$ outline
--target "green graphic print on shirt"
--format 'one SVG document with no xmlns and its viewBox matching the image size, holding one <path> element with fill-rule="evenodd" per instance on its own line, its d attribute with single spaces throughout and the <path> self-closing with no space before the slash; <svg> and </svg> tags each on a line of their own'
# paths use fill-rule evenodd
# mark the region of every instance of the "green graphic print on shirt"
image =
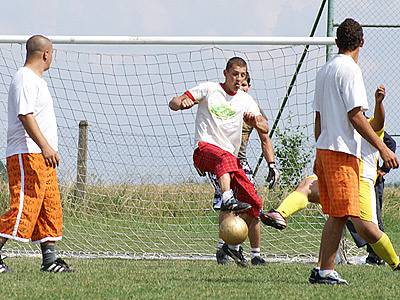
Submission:
<svg viewBox="0 0 400 300">
<path fill-rule="evenodd" d="M 226 103 L 219 103 L 211 106 L 210 109 L 211 114 L 212 114 L 218 118 L 224 120 L 230 119 L 236 115 L 236 111 L 234 110 L 230 104 Z"/>
</svg>

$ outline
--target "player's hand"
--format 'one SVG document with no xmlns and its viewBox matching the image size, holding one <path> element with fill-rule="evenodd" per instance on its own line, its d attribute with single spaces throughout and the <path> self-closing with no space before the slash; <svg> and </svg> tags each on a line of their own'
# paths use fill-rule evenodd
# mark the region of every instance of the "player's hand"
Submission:
<svg viewBox="0 0 400 300">
<path fill-rule="evenodd" d="M 381 84 L 382 85 L 379 85 L 375 92 L 375 100 L 377 104 L 378 104 L 382 103 L 385 97 L 385 86 Z"/>
<path fill-rule="evenodd" d="M 181 108 L 182 110 L 191 108 L 192 107 L 196 104 L 195 103 L 192 99 L 188 98 L 184 98 L 181 102 Z"/>
<path fill-rule="evenodd" d="M 384 170 L 378 169 L 377 172 L 377 177 L 376 182 L 378 183 L 382 182 L 383 179 L 386 174 L 386 172 L 382 171 Z"/>
<path fill-rule="evenodd" d="M 261 115 L 259 115 L 255 116 L 254 114 L 249 112 L 245 112 L 243 116 L 243 119 L 245 123 L 254 128 L 259 132 L 266 134 L 268 134 L 269 130 L 267 120 Z"/>
<path fill-rule="evenodd" d="M 270 163 L 268 163 L 268 170 L 269 168 L 268 174 L 266 178 L 266 182 L 268 186 L 269 189 L 275 188 L 274 187 L 278 181 L 280 176 L 280 173 L 274 162 Z"/>
<path fill-rule="evenodd" d="M 395 169 L 399 167 L 399 162 L 397 156 L 387 147 L 385 147 L 381 152 L 380 150 L 380 155 L 383 161 L 384 161 L 384 165 L 385 167 Z"/>
<path fill-rule="evenodd" d="M 59 165 L 61 158 L 60 160 L 60 156 L 57 151 L 56 151 L 49 146 L 50 147 L 43 148 L 42 150 L 42 154 L 45 160 L 46 166 L 50 167 L 55 168 Z"/>
<path fill-rule="evenodd" d="M 257 120 L 255 115 L 254 114 L 249 112 L 245 112 L 243 116 L 243 118 L 244 122 L 245 122 L 249 125 L 253 127 L 256 127 L 257 123 Z"/>
</svg>

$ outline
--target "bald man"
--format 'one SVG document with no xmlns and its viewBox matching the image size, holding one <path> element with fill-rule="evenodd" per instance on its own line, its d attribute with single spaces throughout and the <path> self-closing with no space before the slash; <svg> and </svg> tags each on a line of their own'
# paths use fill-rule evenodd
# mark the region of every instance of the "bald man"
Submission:
<svg viewBox="0 0 400 300">
<path fill-rule="evenodd" d="M 27 53 L 25 63 L 16 73 L 11 82 L 8 95 L 8 120 L 7 147 L 6 151 L 10 198 L 10 209 L 0 217 L 0 273 L 9 272 L 10 268 L 5 264 L 1 256 L 1 250 L 8 239 L 24 242 L 40 243 L 42 254 L 42 262 L 41 271 L 50 272 L 72 272 L 71 268 L 60 258 L 56 257 L 55 242 L 62 239 L 62 211 L 57 179 L 56 168 L 60 162 L 58 151 L 57 125 L 53 105 L 53 101 L 46 82 L 42 77 L 43 73 L 49 69 L 52 62 L 53 45 L 49 39 L 40 35 L 35 35 L 28 39 L 26 46 Z"/>
</svg>

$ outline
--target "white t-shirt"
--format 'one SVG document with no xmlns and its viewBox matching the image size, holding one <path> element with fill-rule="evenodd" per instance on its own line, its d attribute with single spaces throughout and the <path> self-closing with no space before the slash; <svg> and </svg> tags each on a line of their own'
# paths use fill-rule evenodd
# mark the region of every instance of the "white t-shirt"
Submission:
<svg viewBox="0 0 400 300">
<path fill-rule="evenodd" d="M 243 119 L 244 112 L 250 112 L 257 116 L 261 114 L 258 105 L 250 95 L 240 90 L 233 95 L 228 95 L 219 83 L 206 82 L 188 90 L 185 94 L 189 96 L 192 100 L 198 102 L 198 109 L 195 124 L 195 135 L 196 145 L 201 141 L 215 145 L 237 156 L 240 146 L 242 133 Z"/>
<path fill-rule="evenodd" d="M 318 149 L 327 149 L 340 152 L 344 152 L 355 156 L 360 157 L 361 153 L 361 136 L 354 128 L 349 119 L 347 113 L 354 108 L 359 107 L 364 111 L 368 110 L 368 106 L 367 97 L 361 70 L 352 58 L 348 55 L 338 54 L 325 64 L 319 71 L 316 78 L 316 86 L 313 105 L 314 110 L 320 112 L 321 120 L 321 133 L 317 141 L 316 145 Z"/>
<path fill-rule="evenodd" d="M 366 140 L 362 138 L 361 146 L 361 150 L 360 171 L 360 177 L 369 179 L 375 182 L 377 175 L 377 168 L 378 160 L 380 156 L 379 151 L 374 147 Z M 380 130 L 375 132 L 379 137 L 382 141 L 384 137 L 384 127 Z M 372 118 L 368 121 L 371 122 Z"/>
<path fill-rule="evenodd" d="M 41 153 L 41 150 L 38 146 L 29 136 L 25 130 L 21 121 L 19 120 L 18 115 L 25 115 L 32 113 L 38 125 L 40 130 L 52 148 L 58 152 L 58 146 L 57 127 L 52 98 L 48 89 L 47 82 L 29 68 L 25 67 L 20 67 L 13 78 L 9 89 L 8 98 L 8 123 L 7 142 L 6 157 L 21 153 Z"/>
</svg>

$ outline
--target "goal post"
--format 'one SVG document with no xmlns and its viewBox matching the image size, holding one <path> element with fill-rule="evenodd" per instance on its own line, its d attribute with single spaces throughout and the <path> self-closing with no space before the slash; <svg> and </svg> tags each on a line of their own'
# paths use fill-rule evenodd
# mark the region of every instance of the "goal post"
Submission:
<svg viewBox="0 0 400 300">
<path fill-rule="evenodd" d="M 223 70 L 228 59 L 233 56 L 241 56 L 247 61 L 252 82 L 251 94 L 266 114 L 271 126 L 279 112 L 280 118 L 276 125 L 276 133 L 272 138 L 283 177 L 280 187 L 272 191 L 265 188 L 266 164 L 261 164 L 256 175 L 257 188 L 263 200 L 264 209 L 275 207 L 302 177 L 311 172 L 311 164 L 314 155 L 312 103 L 316 72 L 325 62 L 325 46 L 334 44 L 334 38 L 240 37 L 102 37 L 50 36 L 55 48 L 53 66 L 44 75 L 53 97 L 59 130 L 59 149 L 62 159 L 58 172 L 64 212 L 64 239 L 57 245 L 64 255 L 90 257 L 213 259 L 218 236 L 217 215 L 211 208 L 213 189 L 207 179 L 198 176 L 192 165 L 192 155 L 194 147 L 194 122 L 196 109 L 174 112 L 169 110 L 168 103 L 171 98 L 204 81 L 223 81 Z M 262 226 L 262 252 L 270 259 L 303 259 L 314 260 L 317 255 L 324 218 L 317 206 L 311 206 L 289 219 L 289 228 L 282 232 Z M 3 128 L 7 127 L 7 94 L 10 81 L 17 68 L 23 65 L 25 53 L 23 44 L 29 36 L 0 36 L 0 104 L 3 108 L 0 113 L 0 122 Z M 36 245 L 10 242 L 3 250 L 16 255 L 39 253 Z M 250 165 L 255 168 L 261 149 L 257 134 L 252 134 L 247 152 Z M 1 182 L 1 214 L 8 207 L 6 182 Z M 5 160 L 6 131 L 0 132 L 0 157 Z M 298 64 L 306 45 L 310 45 L 299 69 Z M 143 51 L 140 45 L 155 45 L 150 51 Z M 79 129 L 80 122 L 86 126 L 84 134 Z M 248 240 L 244 247 L 247 255 L 249 247 Z M 297 71 L 296 82 L 290 81 Z M 290 85 L 291 93 L 286 95 Z M 71 45 L 64 49 L 63 44 Z"/>
</svg>

